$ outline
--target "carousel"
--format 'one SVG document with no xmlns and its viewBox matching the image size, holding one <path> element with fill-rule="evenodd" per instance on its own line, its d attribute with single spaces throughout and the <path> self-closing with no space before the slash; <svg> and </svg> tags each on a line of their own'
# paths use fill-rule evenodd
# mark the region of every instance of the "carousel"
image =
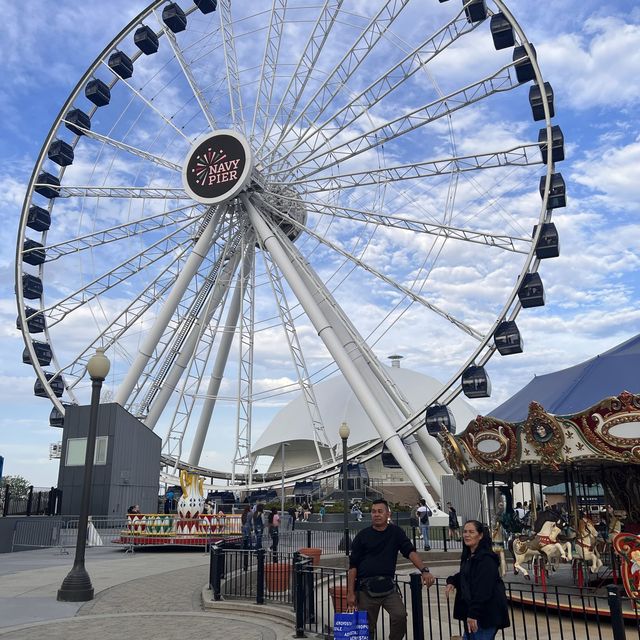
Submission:
<svg viewBox="0 0 640 640">
<path fill-rule="evenodd" d="M 460 481 L 473 479 L 487 486 L 496 486 L 505 497 L 502 506 L 492 513 L 493 536 L 496 549 L 500 550 L 500 540 L 512 552 L 515 577 L 529 578 L 529 570 L 533 570 L 535 583 L 545 590 L 547 579 L 570 581 L 577 587 L 602 587 L 611 582 L 624 584 L 630 610 L 636 611 L 640 601 L 640 396 L 625 391 L 616 397 L 609 397 L 583 411 L 568 415 L 553 415 L 537 402 L 530 402 L 527 418 L 516 423 L 488 416 L 477 416 L 461 434 L 454 435 L 444 427 L 432 432 L 440 441 L 448 464 Z M 542 497 L 542 487 L 564 483 L 566 499 L 562 506 L 543 509 L 532 499 L 530 523 L 524 525 L 515 514 L 512 496 L 513 484 L 530 483 L 530 495 Z M 581 493 L 597 482 L 604 488 L 604 508 L 596 513 L 582 507 Z M 573 569 L 549 574 L 549 569 L 564 560 Z M 514 578 L 508 571 L 505 580 Z"/>
</svg>

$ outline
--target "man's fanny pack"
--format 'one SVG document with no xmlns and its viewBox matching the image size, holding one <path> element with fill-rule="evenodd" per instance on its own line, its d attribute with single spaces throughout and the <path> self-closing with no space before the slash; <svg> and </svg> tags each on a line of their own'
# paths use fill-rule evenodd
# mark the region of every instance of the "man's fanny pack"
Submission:
<svg viewBox="0 0 640 640">
<path fill-rule="evenodd" d="M 388 576 L 374 576 L 372 577 L 365 578 L 360 581 L 362 589 L 371 597 L 383 597 L 392 594 L 396 589 L 395 583 L 392 577 Z"/>
</svg>

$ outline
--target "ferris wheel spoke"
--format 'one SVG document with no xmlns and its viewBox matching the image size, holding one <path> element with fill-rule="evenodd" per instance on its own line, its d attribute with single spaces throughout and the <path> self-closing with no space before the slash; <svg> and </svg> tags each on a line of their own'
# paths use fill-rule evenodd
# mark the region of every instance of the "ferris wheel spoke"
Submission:
<svg viewBox="0 0 640 640">
<path fill-rule="evenodd" d="M 269 127 L 264 133 L 262 142 L 255 155 L 259 158 L 264 147 L 272 151 L 277 148 L 281 140 L 280 134 L 276 139 L 272 134 L 274 126 L 278 126 L 280 133 L 288 127 L 292 117 L 295 112 L 307 85 L 312 76 L 319 57 L 334 25 L 344 0 L 326 0 L 320 12 L 300 58 L 271 120 Z M 283 125 L 277 125 L 285 108 L 287 113 Z"/>
<path fill-rule="evenodd" d="M 406 296 L 413 301 L 418 303 L 446 320 L 464 332 L 477 340 L 481 340 L 485 336 L 467 324 L 441 309 L 418 294 L 403 285 L 388 277 L 371 265 L 341 248 L 321 234 L 317 233 L 290 216 L 286 212 L 275 209 L 269 202 L 262 200 L 262 205 L 280 216 L 335 252 L 392 287 Z"/>
<path fill-rule="evenodd" d="M 350 99 L 347 103 L 318 125 L 316 116 L 313 122 L 305 118 L 307 129 L 298 141 L 288 149 L 289 155 L 294 155 L 301 145 L 305 145 L 307 154 L 321 144 L 325 144 L 344 131 L 389 95 L 398 90 L 419 71 L 427 66 L 435 57 L 460 38 L 475 29 L 481 22 L 469 23 L 463 7 L 461 12 L 398 62 L 383 73 L 366 88 Z"/>
<path fill-rule="evenodd" d="M 298 385 L 301 392 L 311 425 L 314 444 L 319 463 L 323 464 L 324 460 L 320 447 L 325 447 L 330 453 L 331 458 L 335 462 L 335 456 L 326 432 L 313 386 L 311 384 L 308 369 L 295 327 L 295 322 L 288 303 L 281 277 L 276 266 L 272 261 L 268 252 L 263 252 L 264 263 L 274 297 L 276 301 L 281 322 L 288 345 L 292 363 L 295 369 Z"/>
<path fill-rule="evenodd" d="M 269 25 L 265 41 L 265 48 L 262 63 L 259 84 L 256 94 L 250 140 L 255 140 L 256 129 L 264 131 L 269 119 L 269 109 L 273 99 L 273 94 L 277 71 L 279 55 L 284 33 L 287 4 L 286 0 L 273 0 Z"/>
<path fill-rule="evenodd" d="M 204 212 L 199 212 L 193 216 L 185 216 L 184 212 L 195 207 L 192 203 L 172 210 L 152 215 L 132 221 L 66 240 L 66 241 L 44 246 L 43 248 L 46 252 L 47 263 L 71 254 L 75 254 L 117 241 L 129 239 L 142 235 L 146 233 L 185 223 L 195 224 L 205 216 Z M 27 255 L 33 249 L 23 252 Z"/>
<path fill-rule="evenodd" d="M 168 41 L 183 74 L 200 109 L 208 124 L 211 131 L 216 130 L 216 120 L 210 109 L 202 90 L 200 88 L 188 62 L 185 58 L 183 53 L 172 31 L 166 27 L 156 14 L 158 18 L 158 22 L 162 25 L 162 29 Z"/>
<path fill-rule="evenodd" d="M 225 63 L 230 112 L 232 121 L 236 130 L 245 132 L 245 124 L 240 86 L 240 75 L 238 66 L 233 27 L 231 4 L 231 0 L 219 0 L 218 5 L 220 20 L 221 32 L 223 40 L 224 63 Z"/>
<path fill-rule="evenodd" d="M 530 143 L 517 146 L 509 150 L 406 164 L 348 173 L 342 173 L 325 177 L 307 177 L 299 178 L 286 182 L 288 186 L 303 185 L 305 193 L 329 192 L 338 189 L 366 186 L 409 180 L 417 180 L 429 177 L 510 166 L 528 166 L 542 164 L 538 143 Z"/>
<path fill-rule="evenodd" d="M 298 126 L 303 129 L 317 120 L 334 100 L 344 86 L 349 84 L 351 78 L 369 54 L 373 51 L 380 40 L 399 16 L 410 0 L 388 0 L 370 20 L 366 27 L 362 30 L 351 46 L 307 103 L 288 124 L 284 127 L 280 136 L 280 140 L 284 139 Z"/>
<path fill-rule="evenodd" d="M 159 109 L 126 79 L 124 79 L 113 71 L 103 59 L 102 63 L 105 68 L 118 79 L 118 83 L 122 83 L 122 85 L 127 87 L 129 91 L 133 93 L 144 105 L 154 113 L 167 125 L 171 128 L 183 139 L 189 144 L 191 142 L 189 137 L 178 127 L 175 124 L 170 117 L 168 117 Z"/>
<path fill-rule="evenodd" d="M 145 315 L 173 286 L 177 277 L 184 259 L 183 254 L 178 254 L 171 263 L 164 267 L 148 285 L 134 296 L 132 302 L 114 318 L 110 320 L 107 326 L 99 332 L 97 336 L 61 370 L 69 389 L 73 389 L 84 377 L 86 373 L 86 364 L 95 351 L 96 347 L 102 346 L 106 348 L 118 348 L 119 343 Z"/>
<path fill-rule="evenodd" d="M 176 172 L 182 172 L 181 166 L 163 158 L 120 141 L 108 136 L 103 135 L 89 129 L 86 129 L 74 123 L 74 128 L 78 129 L 86 137 L 105 144 L 116 149 L 124 151 L 130 154 Z"/>
<path fill-rule="evenodd" d="M 65 186 L 55 187 L 58 192 L 58 197 L 67 198 L 73 197 L 84 198 L 158 199 L 181 200 L 191 199 L 183 189 L 130 187 L 86 186 Z M 37 183 L 33 186 L 37 186 L 45 187 L 50 185 Z"/>
<path fill-rule="evenodd" d="M 368 210 L 343 207 L 329 203 L 312 201 L 307 199 L 303 201 L 307 208 L 320 215 L 329 216 L 381 226 L 393 229 L 403 230 L 431 235 L 449 239 L 458 240 L 494 247 L 516 253 L 528 254 L 532 243 L 531 238 L 489 233 L 476 230 L 429 222 L 398 216 L 381 214 Z M 292 200 L 285 196 L 277 195 L 284 200 Z"/>
<path fill-rule="evenodd" d="M 297 160 L 289 168 L 273 170 L 269 175 L 277 175 L 285 172 L 308 177 L 336 165 L 345 160 L 403 136 L 469 105 L 485 99 L 499 92 L 508 91 L 518 86 L 509 72 L 514 62 L 502 67 L 492 75 L 429 103 L 404 115 L 395 118 L 349 140 Z M 289 160 L 288 155 L 284 155 L 282 160 Z"/>
<path fill-rule="evenodd" d="M 131 278 L 144 269 L 184 246 L 185 241 L 189 241 L 191 236 L 190 231 L 193 223 L 189 222 L 139 252 L 66 296 L 52 305 L 42 309 L 42 313 L 48 317 L 47 323 L 50 328 L 63 320 L 68 314 Z"/>
</svg>

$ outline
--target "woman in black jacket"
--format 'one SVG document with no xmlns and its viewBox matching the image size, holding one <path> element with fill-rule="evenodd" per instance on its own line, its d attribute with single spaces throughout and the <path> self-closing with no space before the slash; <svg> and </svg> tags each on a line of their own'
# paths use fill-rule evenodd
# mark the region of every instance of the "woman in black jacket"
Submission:
<svg viewBox="0 0 640 640">
<path fill-rule="evenodd" d="M 491 549 L 491 538 L 488 530 L 480 521 L 470 520 L 465 523 L 463 529 L 463 539 L 464 543 L 459 572 L 447 578 L 446 594 L 456 591 L 453 614 L 456 619 L 464 621 L 465 629 L 464 640 L 492 640 L 499 629 L 509 626 L 509 614 L 504 584 L 499 574 L 499 558 Z"/>
</svg>

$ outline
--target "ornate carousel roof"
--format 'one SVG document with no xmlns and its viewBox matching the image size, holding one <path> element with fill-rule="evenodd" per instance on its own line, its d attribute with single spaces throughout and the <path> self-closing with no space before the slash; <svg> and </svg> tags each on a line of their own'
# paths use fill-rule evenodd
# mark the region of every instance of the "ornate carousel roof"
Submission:
<svg viewBox="0 0 640 640">
<path fill-rule="evenodd" d="M 503 475 L 514 481 L 528 480 L 532 469 L 536 480 L 549 485 L 563 480 L 565 468 L 583 472 L 600 472 L 606 467 L 625 465 L 640 465 L 640 396 L 625 391 L 616 397 L 610 397 L 581 412 L 568 415 L 556 415 L 549 413 L 537 402 L 530 402 L 527 419 L 519 422 L 509 422 L 493 417 L 479 416 L 469 423 L 465 431 L 455 436 L 443 429 L 437 435 L 442 445 L 447 462 L 460 480 L 471 478 L 483 482 L 489 481 L 493 475 Z"/>
</svg>

